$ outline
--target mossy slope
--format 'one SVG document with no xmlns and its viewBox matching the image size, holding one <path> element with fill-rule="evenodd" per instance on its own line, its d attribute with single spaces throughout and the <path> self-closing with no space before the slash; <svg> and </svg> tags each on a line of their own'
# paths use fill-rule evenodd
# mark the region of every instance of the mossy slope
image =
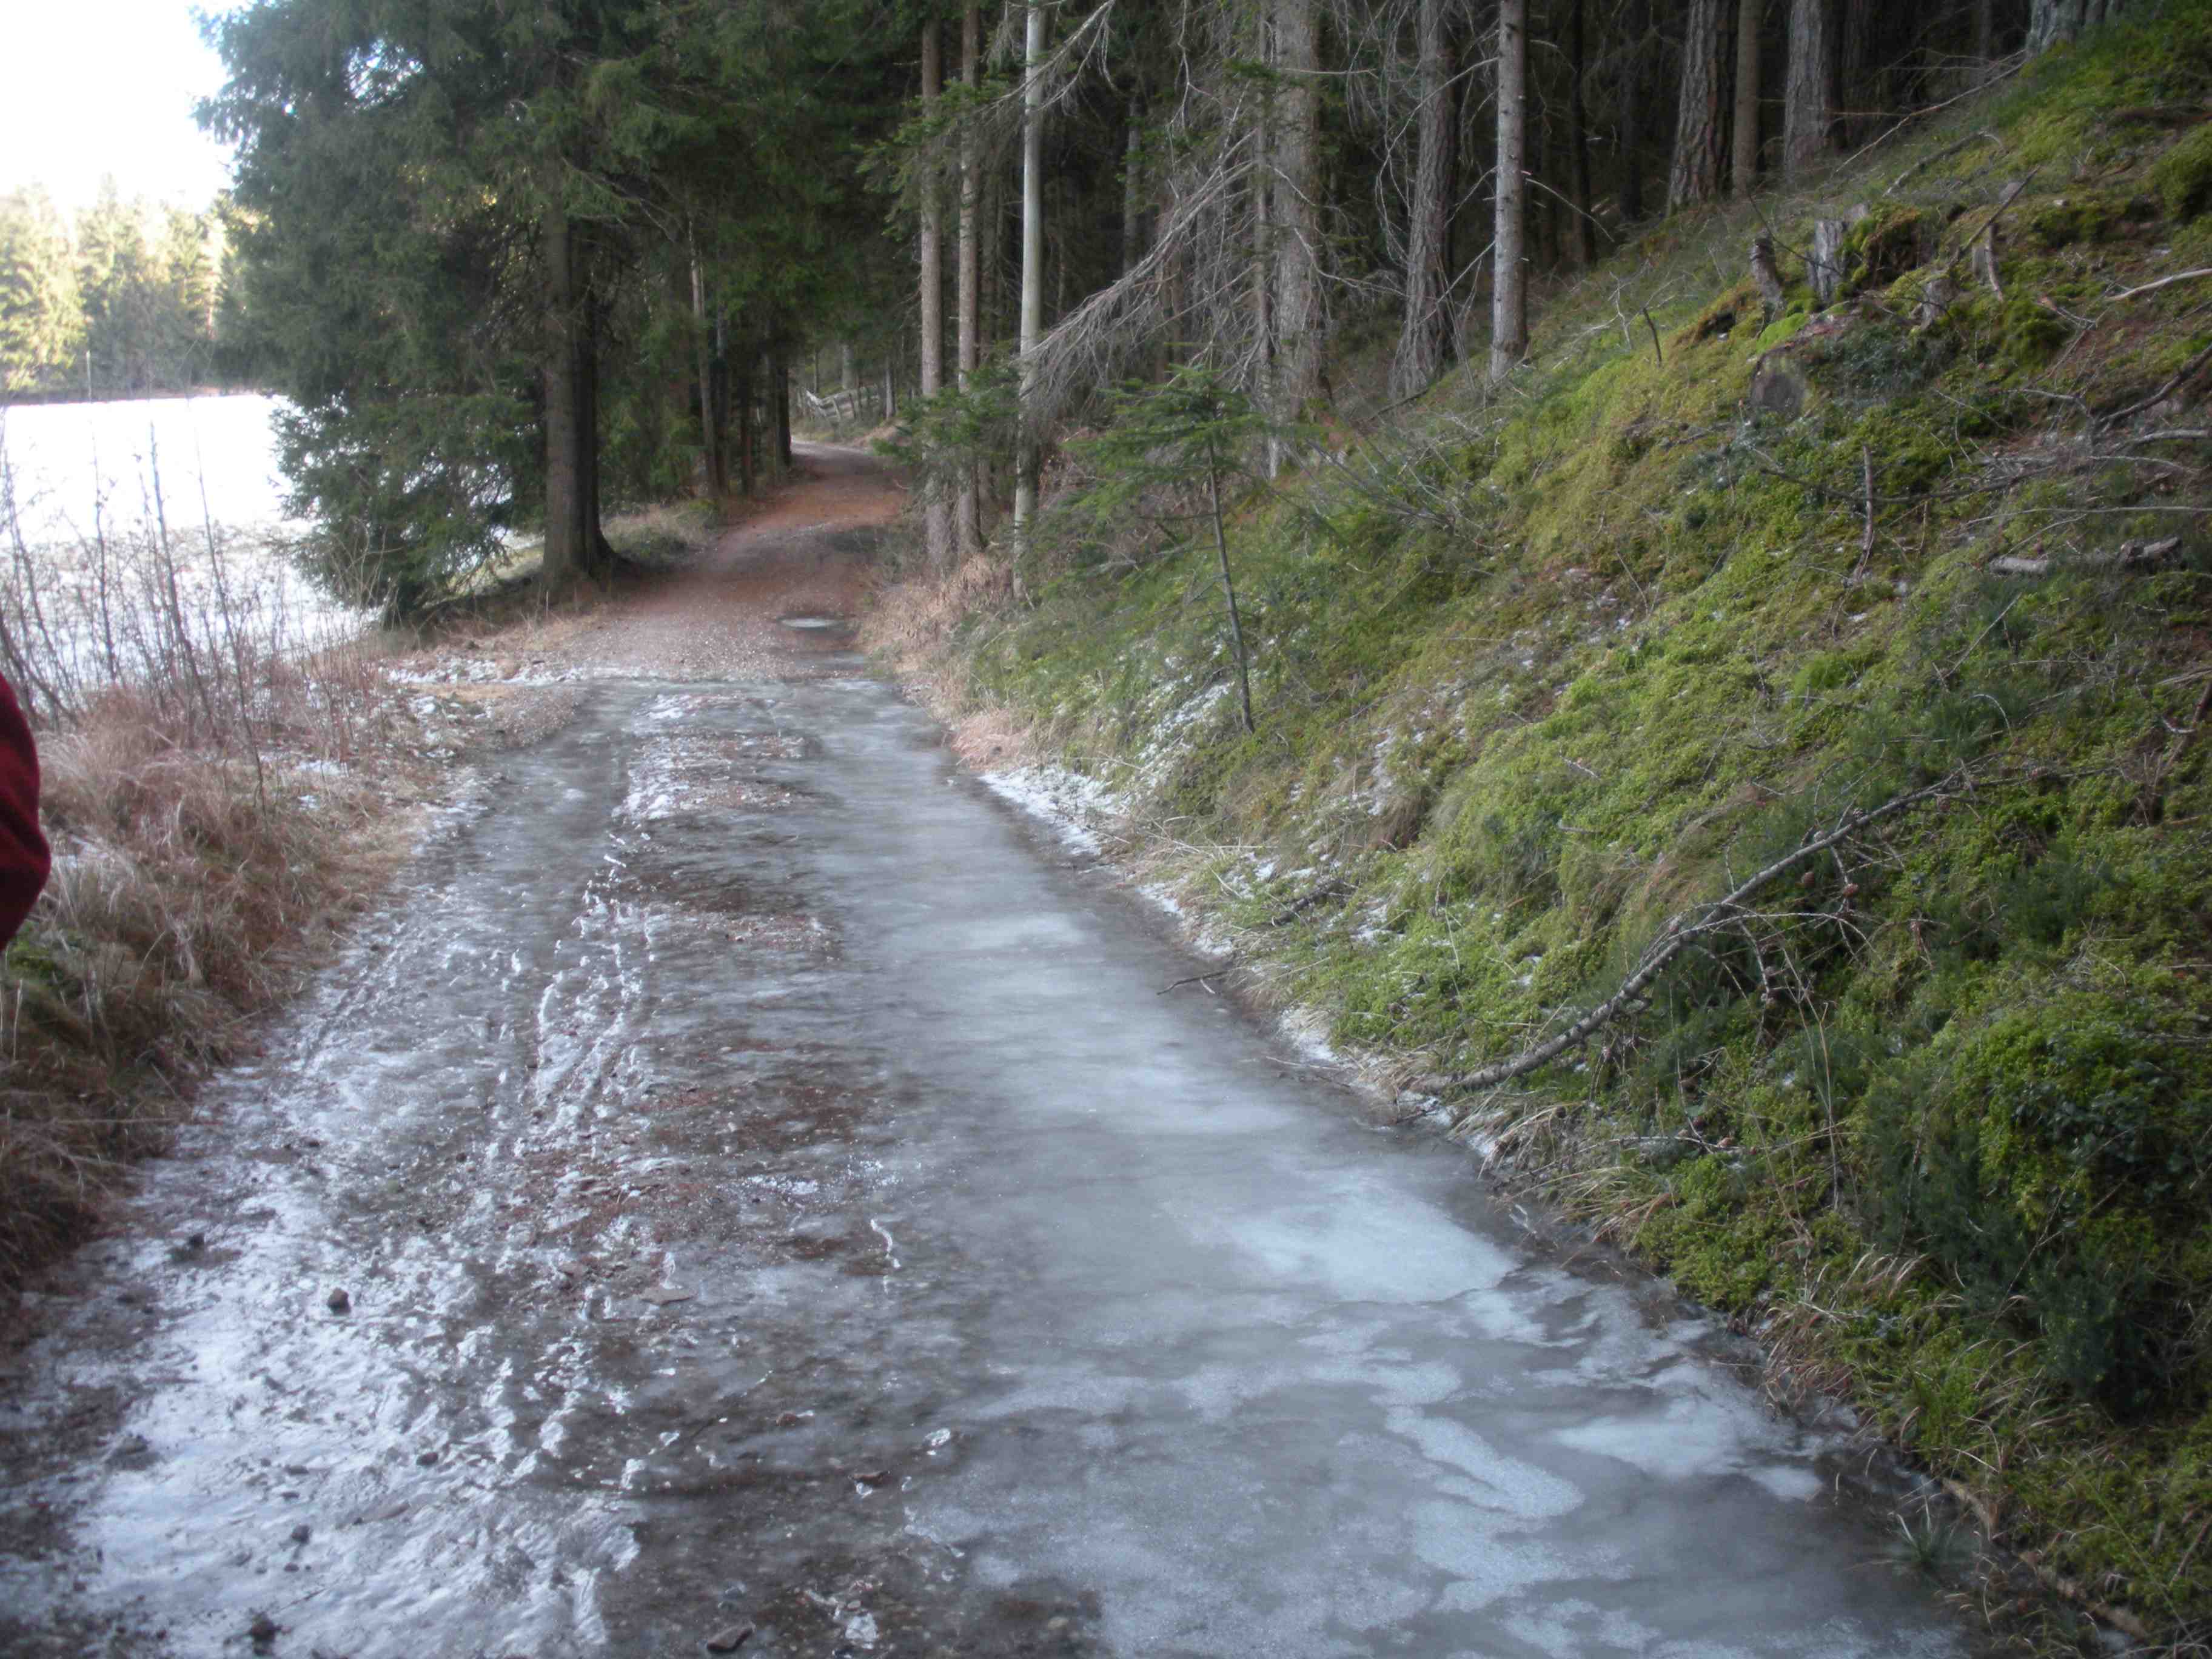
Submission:
<svg viewBox="0 0 2212 1659">
<path fill-rule="evenodd" d="M 1367 447 L 1247 503 L 1233 545 L 1255 655 L 1256 735 L 1237 725 L 1208 546 L 1173 547 L 1133 568 L 1073 553 L 1028 611 L 976 612 L 945 641 L 978 700 L 1012 709 L 1186 848 L 1184 871 L 1219 904 L 1269 995 L 1322 1009 L 1344 1044 L 1446 1075 L 1510 1054 L 1609 991 L 1667 921 L 1849 811 L 1948 778 L 1942 797 L 1800 872 L 1668 972 L 1647 1008 L 1501 1099 L 1444 1099 L 1463 1124 L 1705 1300 L 1740 1316 L 1966 1492 L 2044 1573 L 2179 1642 L 2212 1634 L 2212 734 L 2197 734 L 2212 678 L 2211 280 L 2115 295 L 2212 262 L 2212 127 L 2171 118 L 2212 93 L 2212 6 L 2173 4 L 2043 60 L 2011 88 L 1807 196 L 1760 207 L 1784 246 L 1860 204 L 1842 300 L 1765 317 L 1740 257 L 1759 220 L 1742 212 L 1674 220 L 1546 311 L 1525 376 L 1503 394 L 1455 382 Z M 1995 225 L 1998 288 L 1976 276 L 1972 250 Z"/>
</svg>

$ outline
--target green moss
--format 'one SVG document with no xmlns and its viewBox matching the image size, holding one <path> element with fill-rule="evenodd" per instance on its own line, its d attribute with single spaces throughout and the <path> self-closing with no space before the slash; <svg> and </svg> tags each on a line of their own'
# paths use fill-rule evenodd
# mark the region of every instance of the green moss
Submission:
<svg viewBox="0 0 2212 1659">
<path fill-rule="evenodd" d="M 2031 370 L 2043 367 L 2071 339 L 2072 331 L 2050 307 L 2025 294 L 2017 294 L 2005 301 L 2002 315 L 2002 352 L 2007 362 L 2021 368 Z"/>
<path fill-rule="evenodd" d="M 2114 22 L 2090 32 L 2079 44 L 2047 52 L 2019 78 L 2012 90 L 1984 112 L 1983 120 L 2007 137 L 2008 154 L 2026 166 L 2079 165 L 2126 155 L 2127 130 L 2112 118 L 2117 109 L 2202 103 L 2209 86 L 2204 65 L 2212 62 L 2212 13 L 2197 0 L 2132 5 Z"/>
<path fill-rule="evenodd" d="M 1810 319 L 1810 312 L 1802 308 L 1788 312 L 1768 325 L 1759 336 L 1754 343 L 1755 349 L 1762 352 L 1773 349 L 1796 337 Z"/>
<path fill-rule="evenodd" d="M 2146 198 L 2121 194 L 2090 192 L 2052 198 L 2036 206 L 2022 219 L 2022 235 L 2030 246 L 2051 252 L 2079 243 L 2100 243 L 2112 240 L 2132 228 L 2156 218 L 2156 209 Z"/>
<path fill-rule="evenodd" d="M 1713 300 L 1691 325 L 1677 337 L 1677 345 L 1729 335 L 1741 319 L 1759 315 L 1760 301 L 1752 284 L 1745 281 Z"/>
<path fill-rule="evenodd" d="M 2152 182 L 2166 213 L 2174 220 L 2191 220 L 2212 209 L 2212 124 L 2197 127 L 2171 147 L 2152 169 Z"/>
<path fill-rule="evenodd" d="M 1941 225 L 1940 217 L 1931 211 L 1911 206 L 1887 205 L 1868 215 L 1848 230 L 1844 241 L 1844 280 L 1842 291 L 1847 295 L 1886 286 L 1933 257 Z"/>
</svg>

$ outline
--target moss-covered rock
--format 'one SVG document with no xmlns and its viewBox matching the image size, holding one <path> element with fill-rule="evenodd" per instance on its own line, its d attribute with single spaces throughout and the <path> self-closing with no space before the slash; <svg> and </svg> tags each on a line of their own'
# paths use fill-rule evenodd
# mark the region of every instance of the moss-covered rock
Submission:
<svg viewBox="0 0 2212 1659">
<path fill-rule="evenodd" d="M 2212 210 L 2212 123 L 2197 128 L 2172 146 L 2152 169 L 2152 181 L 2161 205 L 2172 219 L 2190 220 Z"/>
<path fill-rule="evenodd" d="M 2045 1000 L 2014 1002 L 1937 1047 L 1938 1063 L 1904 1066 L 1875 1087 L 1870 1119 L 1886 1149 L 1881 1200 L 1896 1231 L 1932 1252 L 1990 1314 L 2021 1322 L 2040 1333 L 2043 1362 L 2052 1378 L 2130 1418 L 2200 1402 L 2207 1382 L 2205 1340 L 2185 1310 L 2196 1292 L 2187 1279 L 2212 1237 L 2206 1200 L 2212 1176 L 2212 1097 L 2186 1049 L 2202 1010 L 2118 989 L 2063 989 Z"/>
<path fill-rule="evenodd" d="M 2051 252 L 2078 243 L 2101 244 L 2154 222 L 2158 216 L 2156 206 L 2147 196 L 2094 192 L 2057 197 L 2035 205 L 2021 219 L 2021 235 L 2027 246 Z"/>
<path fill-rule="evenodd" d="M 1848 229 L 1844 244 L 1844 277 L 1842 291 L 1846 295 L 1887 286 L 1935 256 L 1942 221 L 1933 210 L 1911 206 L 1889 205 L 1870 212 Z"/>
</svg>

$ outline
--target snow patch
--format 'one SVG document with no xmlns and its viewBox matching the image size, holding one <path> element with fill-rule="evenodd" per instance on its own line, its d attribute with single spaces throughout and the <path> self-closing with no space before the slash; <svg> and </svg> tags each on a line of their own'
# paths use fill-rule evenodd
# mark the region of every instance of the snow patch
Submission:
<svg viewBox="0 0 2212 1659">
<path fill-rule="evenodd" d="M 1003 799 L 1050 826 L 1068 848 L 1092 857 L 1100 854 L 1103 846 L 1097 832 L 1119 814 L 1115 793 L 1098 781 L 1057 765 L 1040 765 L 979 774 L 980 781 Z"/>
</svg>

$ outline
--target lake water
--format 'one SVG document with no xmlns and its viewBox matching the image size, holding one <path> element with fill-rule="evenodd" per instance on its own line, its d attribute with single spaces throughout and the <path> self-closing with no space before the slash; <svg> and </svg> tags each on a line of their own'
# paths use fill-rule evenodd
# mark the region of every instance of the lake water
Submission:
<svg viewBox="0 0 2212 1659">
<path fill-rule="evenodd" d="M 283 544 L 307 527 L 287 516 L 270 422 L 283 400 L 263 394 L 0 407 L 0 447 L 10 514 L 0 514 L 0 613 L 27 674 L 67 707 L 110 680 L 158 678 L 171 672 L 179 647 L 235 650 L 240 640 L 252 641 L 254 655 L 296 658 L 362 631 L 368 614 L 333 602 L 286 561 Z"/>
<path fill-rule="evenodd" d="M 286 524 L 270 419 L 283 401 L 263 395 L 20 405 L 0 409 L 0 441 L 14 477 L 17 510 L 25 540 L 37 546 L 92 533 L 95 505 L 110 525 L 153 519 L 155 461 L 164 507 L 172 527 L 199 526 L 204 516 L 229 529 L 277 527 Z"/>
</svg>

